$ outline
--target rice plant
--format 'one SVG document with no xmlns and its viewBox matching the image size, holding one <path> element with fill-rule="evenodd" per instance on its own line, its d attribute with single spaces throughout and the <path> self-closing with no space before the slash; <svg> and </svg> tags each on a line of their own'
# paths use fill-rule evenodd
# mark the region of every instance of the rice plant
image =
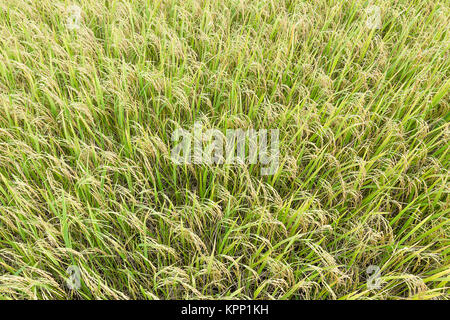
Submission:
<svg viewBox="0 0 450 320">
<path fill-rule="evenodd" d="M 1 0 L 0 9 L 0 299 L 448 299 L 450 274 L 449 173 L 450 7 L 448 1 L 406 0 L 307 0 L 73 0 Z M 226 136 L 228 130 L 264 132 L 278 129 L 276 169 L 265 173 L 262 161 L 221 162 L 207 161 L 174 162 L 171 154 L 175 145 L 173 134 L 178 128 L 191 132 L 197 122 L 201 125 L 200 146 L 208 146 L 202 135 L 208 130 Z M 246 156 L 259 148 L 247 142 L 242 150 Z"/>
</svg>

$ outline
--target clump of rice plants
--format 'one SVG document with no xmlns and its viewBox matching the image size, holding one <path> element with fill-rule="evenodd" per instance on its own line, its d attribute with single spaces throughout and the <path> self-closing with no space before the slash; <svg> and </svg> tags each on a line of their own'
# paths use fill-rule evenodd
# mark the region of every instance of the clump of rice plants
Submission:
<svg viewBox="0 0 450 320">
<path fill-rule="evenodd" d="M 0 299 L 449 299 L 449 166 L 450 112 L 449 5 L 447 1 L 277 0 L 160 0 L 156 1 L 108 0 L 2 0 L 0 10 Z M 191 154 L 192 161 L 173 161 L 173 150 Z M 190 132 L 188 143 L 182 145 L 173 132 Z M 227 153 L 242 152 L 242 161 L 226 161 Z M 243 145 L 226 133 L 245 132 Z M 207 152 L 218 156 L 205 162 Z M 264 153 L 263 142 L 273 150 Z"/>
</svg>

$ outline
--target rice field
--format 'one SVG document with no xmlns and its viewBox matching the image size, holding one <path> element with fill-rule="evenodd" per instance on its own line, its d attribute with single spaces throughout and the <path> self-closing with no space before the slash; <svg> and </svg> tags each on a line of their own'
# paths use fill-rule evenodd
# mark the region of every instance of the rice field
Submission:
<svg viewBox="0 0 450 320">
<path fill-rule="evenodd" d="M 450 79 L 450 5 L 448 1 L 404 0 L 307 0 L 78 0 L 1 0 L 0 5 L 0 299 L 450 299 L 450 228 L 449 219 Z M 209 132 L 222 142 L 218 145 L 233 155 L 241 145 L 228 137 L 228 132 L 245 132 L 242 161 L 221 161 L 217 158 L 207 160 Z M 272 153 L 266 158 L 259 140 L 250 140 L 252 131 L 265 134 Z M 173 151 L 192 152 L 192 161 L 174 161 Z M 175 132 L 190 133 L 188 143 L 180 144 Z"/>
</svg>

